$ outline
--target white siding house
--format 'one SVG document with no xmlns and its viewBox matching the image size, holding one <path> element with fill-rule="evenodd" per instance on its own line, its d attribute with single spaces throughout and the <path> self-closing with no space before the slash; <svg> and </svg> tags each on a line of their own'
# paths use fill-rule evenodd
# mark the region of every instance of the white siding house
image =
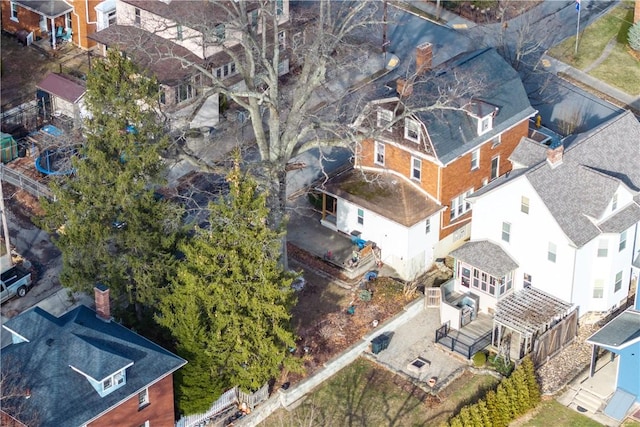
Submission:
<svg viewBox="0 0 640 427">
<path fill-rule="evenodd" d="M 523 166 L 477 192 L 471 198 L 474 213 L 470 242 L 485 241 L 491 242 L 508 254 L 517 264 L 514 274 L 514 291 L 531 286 L 578 306 L 581 313 L 607 311 L 620 305 L 630 293 L 630 283 L 637 272 L 631 267 L 638 254 L 640 243 L 640 124 L 631 113 L 626 113 L 587 133 L 580 135 L 565 149 L 562 145 L 537 152 L 538 158 L 522 158 L 532 154 L 532 150 L 514 150 L 513 162 Z M 470 259 L 469 251 L 453 251 L 451 256 L 462 255 L 463 259 L 456 260 L 472 265 L 483 263 L 482 255 L 475 255 L 475 259 Z M 457 273 L 456 286 L 460 290 L 462 278 Z M 481 308 L 491 306 L 489 302 L 481 303 Z M 480 293 L 481 297 L 487 299 L 487 295 Z M 523 145 L 532 144 L 528 139 Z"/>
<path fill-rule="evenodd" d="M 366 185 L 358 180 L 363 172 L 351 170 L 329 180 L 322 189 L 325 209 L 322 224 L 331 229 L 347 234 L 357 233 L 363 240 L 375 242 L 380 249 L 382 262 L 394 268 L 402 279 L 411 280 L 423 273 L 432 261 L 434 247 L 438 241 L 440 210 L 444 208 L 436 203 L 401 177 L 389 174 L 377 176 Z M 334 214 L 327 214 L 328 210 Z M 353 186 L 349 185 L 358 182 Z"/>
</svg>

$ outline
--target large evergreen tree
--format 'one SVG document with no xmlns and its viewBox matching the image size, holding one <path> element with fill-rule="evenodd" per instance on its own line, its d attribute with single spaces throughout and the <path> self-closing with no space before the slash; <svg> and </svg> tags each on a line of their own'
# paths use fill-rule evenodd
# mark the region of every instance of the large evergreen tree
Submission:
<svg viewBox="0 0 640 427">
<path fill-rule="evenodd" d="M 274 377 L 284 368 L 293 369 L 300 364 L 290 355 L 289 348 L 296 346 L 290 323 L 290 309 L 296 300 L 291 289 L 292 276 L 279 265 L 281 231 L 274 231 L 267 224 L 269 210 L 266 204 L 267 194 L 259 191 L 255 180 L 241 171 L 237 160 L 228 176 L 229 194 L 210 205 L 210 229 L 197 229 L 194 237 L 180 245 L 185 258 L 181 263 L 169 293 L 160 306 L 159 323 L 171 330 L 177 342 L 177 352 L 189 362 L 179 373 L 176 391 L 180 410 L 185 413 L 194 413 L 208 408 L 212 401 L 226 389 L 237 385 L 246 390 L 255 390 Z"/>
<path fill-rule="evenodd" d="M 51 230 L 63 226 L 54 241 L 63 254 L 63 266 L 60 278 L 63 285 L 72 289 L 90 291 L 97 281 L 109 286 L 115 298 L 124 294 L 138 308 L 153 304 L 173 270 L 179 225 L 179 213 L 176 205 L 154 196 L 154 191 L 162 182 L 164 167 L 159 155 L 166 143 L 161 123 L 154 107 L 157 103 L 158 85 L 154 79 L 143 76 L 130 60 L 115 51 L 109 51 L 106 58 L 95 62 L 87 81 L 86 105 L 90 118 L 85 121 L 85 142 L 74 162 L 75 174 L 62 178 L 51 185 L 56 201 L 42 201 L 45 212 L 44 224 Z"/>
</svg>

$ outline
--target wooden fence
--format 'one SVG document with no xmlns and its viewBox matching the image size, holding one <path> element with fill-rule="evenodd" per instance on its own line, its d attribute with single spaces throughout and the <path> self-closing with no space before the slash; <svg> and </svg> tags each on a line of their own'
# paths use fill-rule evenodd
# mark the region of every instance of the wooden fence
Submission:
<svg viewBox="0 0 640 427">
<path fill-rule="evenodd" d="M 578 331 L 578 310 L 575 310 L 561 321 L 545 332 L 537 338 L 534 344 L 534 348 L 532 354 L 532 361 L 536 367 L 540 366 L 548 361 L 552 357 L 572 342 L 577 335 Z"/>
<path fill-rule="evenodd" d="M 232 388 L 221 395 L 205 413 L 191 415 L 182 417 L 175 423 L 175 427 L 203 427 L 218 424 L 224 425 L 226 420 L 220 418 L 220 416 L 234 406 L 239 406 L 244 403 L 248 408 L 252 410 L 260 403 L 268 399 L 268 384 L 266 384 L 255 392 L 250 394 L 244 393 L 237 387 Z"/>
</svg>

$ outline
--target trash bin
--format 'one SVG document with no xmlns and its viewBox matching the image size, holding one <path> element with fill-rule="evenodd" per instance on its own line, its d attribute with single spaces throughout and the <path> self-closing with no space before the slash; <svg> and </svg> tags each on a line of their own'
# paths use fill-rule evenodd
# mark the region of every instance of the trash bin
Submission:
<svg viewBox="0 0 640 427">
<path fill-rule="evenodd" d="M 390 341 L 390 336 L 386 335 L 383 334 L 378 336 L 372 340 L 372 352 L 373 354 L 377 354 L 386 349 L 387 349 Z"/>
</svg>

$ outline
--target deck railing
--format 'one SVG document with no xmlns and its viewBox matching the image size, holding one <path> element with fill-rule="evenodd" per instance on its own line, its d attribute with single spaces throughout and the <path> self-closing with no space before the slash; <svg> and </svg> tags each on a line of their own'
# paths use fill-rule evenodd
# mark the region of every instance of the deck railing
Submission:
<svg viewBox="0 0 640 427">
<path fill-rule="evenodd" d="M 54 199 L 54 196 L 50 189 L 45 185 L 17 171 L 0 164 L 0 179 L 19 188 L 23 189 L 36 197 L 45 197 L 50 199 Z"/>
</svg>

